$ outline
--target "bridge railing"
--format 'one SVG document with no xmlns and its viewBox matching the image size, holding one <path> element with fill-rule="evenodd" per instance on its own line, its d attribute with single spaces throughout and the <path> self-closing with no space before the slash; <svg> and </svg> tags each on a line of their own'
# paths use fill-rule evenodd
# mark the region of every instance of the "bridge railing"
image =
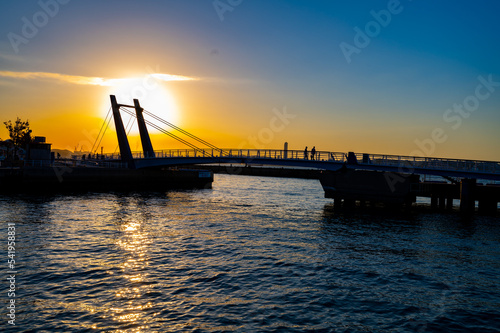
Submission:
<svg viewBox="0 0 500 333">
<path fill-rule="evenodd" d="M 479 161 L 429 157 L 386 155 L 378 154 L 350 153 L 321 151 L 317 151 L 313 157 L 310 151 L 298 150 L 253 149 L 252 149 L 183 149 L 161 150 L 155 151 L 155 158 L 219 158 L 250 159 L 299 160 L 313 160 L 319 162 L 354 163 L 361 165 L 384 166 L 397 167 L 399 172 L 413 172 L 413 170 L 421 168 L 428 169 L 458 171 L 487 173 L 490 174 L 500 174 L 500 162 Z M 139 159 L 145 158 L 143 152 L 133 152 L 133 159 Z M 115 154 L 107 154 L 104 158 L 113 160 L 119 159 L 119 155 Z"/>
<path fill-rule="evenodd" d="M 192 149 L 179 149 L 175 150 L 163 150 L 155 151 L 155 158 L 187 158 L 204 157 L 215 158 L 220 157 L 231 158 L 255 158 L 278 159 L 300 160 L 307 159 L 312 159 L 309 151 L 306 156 L 303 150 L 288 150 L 262 149 L 200 149 L 196 150 Z M 345 153 L 333 152 L 317 151 L 314 157 L 314 160 L 323 161 L 330 161 L 343 162 L 347 161 Z M 133 158 L 144 158 L 144 154 L 141 152 L 133 152 Z"/>
<path fill-rule="evenodd" d="M 31 167 L 87 167 L 110 168 L 127 168 L 129 164 L 114 160 L 101 160 L 66 159 L 56 159 L 54 160 L 24 160 L 24 166 Z"/>
<path fill-rule="evenodd" d="M 262 149 L 229 149 L 181 149 L 159 150 L 155 151 L 155 158 L 216 158 L 220 157 L 231 158 L 255 158 L 278 159 L 301 160 L 331 161 L 338 162 L 347 162 L 347 154 L 340 152 L 317 151 L 313 159 L 309 150 L 306 155 L 303 150 L 288 150 Z M 120 159 L 120 154 L 113 153 L 115 154 L 104 154 L 106 160 L 115 160 Z M 146 158 L 143 152 L 132 152 L 132 157 L 135 159 L 139 159 Z"/>
<path fill-rule="evenodd" d="M 427 169 L 446 170 L 500 174 L 500 162 L 465 160 L 427 157 L 405 156 L 371 154 L 370 154 L 355 154 L 357 159 L 358 163 L 363 164 L 398 167 L 403 172 L 412 172 L 412 169 L 423 168 Z"/>
</svg>

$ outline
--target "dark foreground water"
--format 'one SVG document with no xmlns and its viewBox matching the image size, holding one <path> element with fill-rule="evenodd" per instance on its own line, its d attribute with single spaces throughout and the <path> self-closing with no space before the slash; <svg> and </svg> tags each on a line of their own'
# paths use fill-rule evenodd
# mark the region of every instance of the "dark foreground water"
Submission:
<svg viewBox="0 0 500 333">
<path fill-rule="evenodd" d="M 464 221 L 456 214 L 434 214 L 424 211 L 415 211 L 409 215 L 377 211 L 335 212 L 329 200 L 322 198 L 323 192 L 318 181 L 217 175 L 212 190 L 125 194 L 92 194 L 69 196 L 0 198 L 0 220 L 2 224 L 2 256 L 1 329 L 19 332 L 176 332 L 181 331 L 210 332 L 215 331 L 264 332 L 269 331 L 308 332 L 500 332 L 500 222 L 498 218 L 475 217 L 472 221 Z M 7 222 L 15 223 L 16 231 L 15 297 L 9 297 L 7 234 Z M 8 324 L 7 306 L 15 298 L 15 328 Z"/>
</svg>

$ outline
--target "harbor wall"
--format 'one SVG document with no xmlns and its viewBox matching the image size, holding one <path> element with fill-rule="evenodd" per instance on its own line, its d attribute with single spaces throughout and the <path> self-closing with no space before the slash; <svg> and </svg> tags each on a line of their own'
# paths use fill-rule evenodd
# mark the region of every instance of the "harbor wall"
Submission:
<svg viewBox="0 0 500 333">
<path fill-rule="evenodd" d="M 104 168 L 66 167 L 38 167 L 8 168 L 0 169 L 0 191 L 4 193 L 32 191 L 41 192 L 74 191 L 102 191 L 125 190 L 159 190 L 193 188 L 210 188 L 213 181 L 213 173 L 208 170 L 167 169 L 163 170 L 134 170 L 123 168 Z"/>
</svg>

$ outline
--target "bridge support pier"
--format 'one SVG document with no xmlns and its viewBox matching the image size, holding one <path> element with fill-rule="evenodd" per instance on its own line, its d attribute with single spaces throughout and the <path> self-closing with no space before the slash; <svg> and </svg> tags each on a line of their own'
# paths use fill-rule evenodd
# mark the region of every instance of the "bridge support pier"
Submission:
<svg viewBox="0 0 500 333">
<path fill-rule="evenodd" d="M 453 208 L 453 199 L 454 201 L 453 197 L 449 197 L 447 198 L 446 209 L 448 210 L 452 210 Z"/>
<path fill-rule="evenodd" d="M 478 209 L 479 213 L 483 214 L 492 215 L 496 214 L 498 203 L 496 200 L 483 199 L 478 201 Z"/>
<path fill-rule="evenodd" d="M 472 214 L 475 210 L 475 197 L 476 179 L 462 179 L 460 186 L 460 211 L 465 214 Z"/>
<path fill-rule="evenodd" d="M 356 201 L 353 199 L 344 199 L 344 208 L 351 208 L 355 207 Z"/>
<path fill-rule="evenodd" d="M 438 197 L 434 195 L 432 195 L 431 198 L 431 208 L 433 209 L 437 209 L 438 205 Z"/>
<path fill-rule="evenodd" d="M 342 199 L 339 197 L 334 197 L 334 209 L 340 209 L 342 206 Z"/>
<path fill-rule="evenodd" d="M 440 210 L 444 210 L 446 206 L 446 198 L 444 196 L 440 196 L 439 199 L 439 208 Z"/>
</svg>

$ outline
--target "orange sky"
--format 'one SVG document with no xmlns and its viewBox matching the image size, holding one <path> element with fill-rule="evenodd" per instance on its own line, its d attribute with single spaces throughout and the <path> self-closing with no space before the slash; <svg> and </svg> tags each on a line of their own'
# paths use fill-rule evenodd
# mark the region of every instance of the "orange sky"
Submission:
<svg viewBox="0 0 500 333">
<path fill-rule="evenodd" d="M 0 120 L 29 119 L 34 134 L 47 137 L 53 148 L 87 150 L 92 146 L 110 106 L 109 94 L 116 94 L 120 103 L 131 104 L 136 96 L 146 109 L 222 148 L 282 148 L 285 141 L 291 150 L 315 146 L 317 150 L 500 160 L 500 88 L 495 87 L 466 118 L 453 113 L 446 118 L 446 112 L 473 95 L 483 80 L 500 81 L 498 37 L 490 34 L 488 40 L 479 38 L 488 28 L 490 10 L 485 9 L 478 17 L 468 18 L 483 22 L 472 27 L 454 44 L 454 33 L 463 26 L 442 27 L 439 11 L 432 13 L 425 30 L 407 22 L 418 22 L 418 12 L 425 11 L 425 4 L 415 4 L 414 11 L 406 10 L 348 64 L 339 45 L 343 42 L 353 43 L 353 26 L 364 24 L 375 3 L 367 2 L 357 8 L 339 4 L 321 6 L 299 7 L 293 0 L 288 7 L 269 3 L 244 3 L 221 20 L 210 4 L 186 6 L 181 2 L 120 2 L 120 7 L 94 0 L 60 5 L 58 13 L 31 38 L 15 47 L 7 37 L 0 44 Z M 7 1 L 0 4 L 0 28 L 3 36 L 23 34 L 23 18 L 42 10 L 36 3 Z M 171 139 L 153 132 L 152 140 L 155 150 L 184 147 Z M 101 144 L 106 152 L 115 152 L 117 143 L 112 122 Z M 136 130 L 132 129 L 129 143 L 133 150 L 141 150 Z M 445 139 L 436 141 L 432 134 L 437 128 Z M 7 139 L 9 134 L 1 126 L 0 139 Z M 469 11 L 464 6 L 457 15 L 466 15 Z M 462 43 L 474 48 L 457 49 Z M 444 38 L 448 45 L 436 46 Z"/>
</svg>

